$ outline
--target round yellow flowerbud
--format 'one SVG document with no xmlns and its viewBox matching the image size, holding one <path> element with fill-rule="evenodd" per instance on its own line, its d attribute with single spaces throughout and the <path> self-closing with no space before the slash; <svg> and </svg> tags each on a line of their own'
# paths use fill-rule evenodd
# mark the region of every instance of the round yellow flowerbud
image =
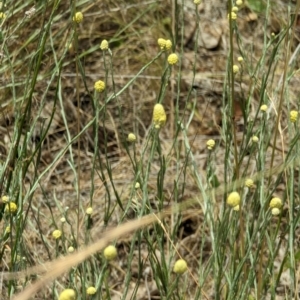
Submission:
<svg viewBox="0 0 300 300">
<path fill-rule="evenodd" d="M 73 17 L 73 21 L 77 23 L 78 24 L 82 22 L 83 20 L 83 16 L 82 12 L 76 12 L 75 16 Z"/>
<path fill-rule="evenodd" d="M 107 40 L 103 40 L 100 45 L 100 49 L 104 51 L 104 50 L 108 50 L 109 46 L 108 41 Z"/>
<path fill-rule="evenodd" d="M 252 136 L 252 142 L 257 143 L 258 143 L 259 139 L 257 136 Z"/>
<path fill-rule="evenodd" d="M 104 257 L 108 260 L 114 260 L 112 259 L 116 258 L 117 254 L 117 250 L 115 246 L 111 245 L 109 246 L 107 246 L 104 250 Z"/>
<path fill-rule="evenodd" d="M 245 180 L 245 185 L 246 187 L 251 188 L 254 186 L 254 183 L 252 179 L 249 178 Z"/>
<path fill-rule="evenodd" d="M 243 1 L 241 0 L 237 0 L 236 3 L 237 6 L 241 6 L 243 3 Z"/>
<path fill-rule="evenodd" d="M 237 10 L 239 10 L 237 6 L 233 6 L 232 8 L 232 12 L 236 12 L 235 13 L 239 11 Z"/>
<path fill-rule="evenodd" d="M 94 89 L 98 92 L 101 92 L 105 90 L 105 86 L 106 87 L 104 82 L 100 80 L 99 80 L 97 81 L 96 81 L 94 85 Z"/>
<path fill-rule="evenodd" d="M 240 204 L 241 199 L 239 193 L 237 192 L 232 192 L 228 195 L 227 200 L 227 204 L 233 207 L 234 207 Z"/>
<path fill-rule="evenodd" d="M 275 197 L 273 198 L 272 198 L 269 204 L 269 207 L 272 208 L 276 208 L 280 209 L 282 206 L 282 200 L 280 198 L 276 197 Z"/>
<path fill-rule="evenodd" d="M 298 116 L 298 112 L 294 110 L 293 110 L 291 111 L 290 112 L 290 120 L 293 124 L 294 123 L 297 121 Z"/>
<path fill-rule="evenodd" d="M 74 290 L 72 289 L 64 289 L 66 290 L 62 291 L 59 297 L 59 300 L 75 300 L 76 298 L 76 294 Z"/>
<path fill-rule="evenodd" d="M 273 207 L 271 211 L 272 215 L 276 216 L 280 214 L 280 209 L 276 207 L 274 207 L 274 209 Z"/>
<path fill-rule="evenodd" d="M 135 134 L 131 133 L 129 133 L 127 139 L 129 142 L 135 142 L 136 141 L 136 137 Z"/>
<path fill-rule="evenodd" d="M 198 5 L 203 1 L 201 0 L 194 0 L 194 4 L 197 5 Z"/>
<path fill-rule="evenodd" d="M 86 210 L 86 214 L 89 215 L 91 215 L 93 212 L 93 208 L 92 207 L 88 207 Z"/>
<path fill-rule="evenodd" d="M 170 41 L 169 39 L 165 41 L 165 48 L 166 50 L 170 50 L 172 48 L 172 44 L 171 39 Z"/>
<path fill-rule="evenodd" d="M 181 259 L 180 259 L 176 261 L 173 268 L 174 273 L 179 274 L 184 274 L 182 273 L 186 272 L 187 268 L 187 264 L 185 260 Z"/>
<path fill-rule="evenodd" d="M 72 246 L 68 247 L 68 251 L 69 253 L 73 253 L 75 249 L 73 248 L 75 247 Z"/>
<path fill-rule="evenodd" d="M 55 239 L 59 239 L 61 237 L 62 233 L 61 231 L 57 229 L 58 230 L 54 230 L 52 234 L 53 238 Z"/>
<path fill-rule="evenodd" d="M 11 230 L 10 226 L 7 226 L 5 229 L 5 234 L 7 234 L 11 232 Z"/>
<path fill-rule="evenodd" d="M 239 56 L 237 60 L 239 61 L 237 62 L 243 62 L 243 60 L 244 60 L 242 56 Z"/>
<path fill-rule="evenodd" d="M 239 72 L 239 67 L 237 65 L 233 65 L 233 73 L 236 74 Z"/>
<path fill-rule="evenodd" d="M 262 105 L 261 105 L 260 109 L 262 112 L 266 112 L 268 108 L 268 106 L 264 104 Z"/>
<path fill-rule="evenodd" d="M 18 209 L 16 204 L 13 202 L 9 202 L 11 203 L 7 203 L 5 207 L 5 211 L 6 213 L 10 212 L 11 213 L 15 213 L 17 210 Z"/>
<path fill-rule="evenodd" d="M 137 182 L 135 184 L 135 189 L 139 189 L 140 188 L 140 184 L 141 183 Z"/>
<path fill-rule="evenodd" d="M 206 143 L 206 147 L 207 145 L 208 150 L 212 150 L 215 146 L 215 141 L 212 139 L 208 140 Z"/>
<path fill-rule="evenodd" d="M 4 203 L 8 203 L 10 198 L 9 197 L 9 196 L 4 195 L 6 196 L 2 196 L 2 202 Z"/>
<path fill-rule="evenodd" d="M 177 54 L 173 53 L 169 55 L 168 58 L 168 62 L 170 65 L 174 65 L 175 64 L 178 62 L 178 58 Z"/>
<path fill-rule="evenodd" d="M 65 223 L 66 221 L 67 220 L 63 217 L 60 219 L 61 223 Z"/>
<path fill-rule="evenodd" d="M 159 38 L 157 42 L 161 50 L 164 50 L 166 45 L 166 40 L 162 38 Z"/>
<path fill-rule="evenodd" d="M 0 12 L 0 19 L 5 19 L 6 18 L 6 14 L 2 12 Z"/>
<path fill-rule="evenodd" d="M 229 20 L 229 18 L 230 16 L 232 20 L 236 20 L 237 19 L 237 15 L 233 10 L 230 15 L 229 13 L 227 16 Z"/>
<path fill-rule="evenodd" d="M 91 286 L 87 288 L 86 292 L 88 295 L 92 295 L 96 294 L 97 291 L 95 287 Z"/>
<path fill-rule="evenodd" d="M 235 211 L 239 211 L 240 209 L 240 205 L 237 205 L 233 207 L 234 212 Z"/>
<path fill-rule="evenodd" d="M 166 122 L 166 118 L 167 119 L 165 111 L 163 105 L 159 103 L 156 103 L 153 110 L 153 122 L 155 126 L 155 128 L 159 129 L 160 128 L 164 126 Z"/>
</svg>

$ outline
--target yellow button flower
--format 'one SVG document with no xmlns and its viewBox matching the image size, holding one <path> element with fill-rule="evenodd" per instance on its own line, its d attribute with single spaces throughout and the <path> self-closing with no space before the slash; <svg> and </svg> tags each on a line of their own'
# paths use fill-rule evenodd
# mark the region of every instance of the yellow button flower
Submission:
<svg viewBox="0 0 300 300">
<path fill-rule="evenodd" d="M 241 199 L 239 193 L 237 192 L 232 192 L 228 195 L 227 200 L 227 204 L 233 207 L 235 207 L 240 204 Z"/>
<path fill-rule="evenodd" d="M 108 41 L 107 40 L 103 40 L 100 45 L 100 49 L 104 51 L 104 50 L 108 50 L 109 46 Z"/>
<path fill-rule="evenodd" d="M 201 0 L 194 0 L 194 4 L 197 5 L 198 5 L 203 1 Z"/>
<path fill-rule="evenodd" d="M 282 205 L 282 200 L 280 198 L 276 197 L 275 197 L 273 198 L 272 198 L 269 204 L 269 207 L 272 208 L 276 208 L 280 209 L 281 208 L 283 204 Z"/>
<path fill-rule="evenodd" d="M 239 67 L 237 65 L 233 65 L 233 73 L 236 74 L 239 72 Z"/>
<path fill-rule="evenodd" d="M 261 105 L 260 109 L 262 112 L 266 112 L 268 108 L 268 106 L 264 104 L 262 105 Z"/>
<path fill-rule="evenodd" d="M 97 291 L 95 287 L 91 286 L 87 288 L 86 292 L 88 295 L 92 295 L 96 294 Z"/>
<path fill-rule="evenodd" d="M 229 13 L 227 17 L 228 17 L 228 20 L 230 16 L 232 20 L 236 20 L 237 19 L 237 15 L 233 10 L 230 15 Z"/>
<path fill-rule="evenodd" d="M 254 186 L 254 183 L 252 179 L 249 178 L 245 180 L 245 185 L 246 187 L 251 188 Z"/>
<path fill-rule="evenodd" d="M 156 103 L 153 110 L 153 122 L 155 126 L 155 128 L 159 129 L 160 128 L 164 126 L 166 122 L 167 116 L 166 118 L 166 114 L 164 108 L 162 104 Z"/>
<path fill-rule="evenodd" d="M 106 87 L 104 82 L 100 80 L 98 81 L 96 81 L 94 85 L 94 89 L 98 92 L 101 92 L 105 90 L 105 86 Z"/>
<path fill-rule="evenodd" d="M 53 238 L 55 239 L 59 239 L 61 237 L 62 233 L 60 230 L 54 230 L 52 234 Z"/>
<path fill-rule="evenodd" d="M 76 300 L 76 294 L 74 290 L 72 289 L 64 289 L 66 290 L 62 291 L 59 297 L 59 300 Z"/>
<path fill-rule="evenodd" d="M 176 261 L 173 268 L 174 273 L 181 274 L 182 274 L 187 271 L 187 264 L 185 260 L 181 259 L 180 259 Z"/>
<path fill-rule="evenodd" d="M 86 210 L 86 214 L 88 215 L 92 215 L 93 211 L 93 208 L 92 207 L 88 207 Z"/>
<path fill-rule="evenodd" d="M 298 111 L 293 110 L 291 111 L 290 112 L 290 120 L 293 124 L 294 123 L 297 121 L 298 115 Z"/>
<path fill-rule="evenodd" d="M 276 207 L 274 207 L 274 209 L 273 207 L 271 211 L 272 215 L 276 216 L 280 214 L 280 209 Z"/>
<path fill-rule="evenodd" d="M 172 48 L 172 44 L 171 39 L 170 41 L 169 39 L 165 41 L 165 48 L 166 50 L 170 50 Z"/>
<path fill-rule="evenodd" d="M 82 22 L 83 20 L 83 16 L 82 12 L 76 12 L 75 16 L 73 17 L 73 21 L 77 23 L 78 24 Z"/>
<path fill-rule="evenodd" d="M 127 139 L 129 142 L 135 142 L 136 141 L 136 137 L 133 133 L 129 133 Z"/>
<path fill-rule="evenodd" d="M 161 50 L 164 50 L 166 45 L 166 40 L 162 38 L 159 38 L 157 42 Z"/>
<path fill-rule="evenodd" d="M 212 150 L 215 146 L 215 141 L 212 139 L 211 139 L 206 142 L 206 143 L 208 150 Z"/>
<path fill-rule="evenodd" d="M 7 203 L 5 207 L 5 212 L 8 213 L 8 212 L 12 213 L 16 213 L 18 208 L 16 204 L 13 202 L 9 202 L 11 203 Z"/>
<path fill-rule="evenodd" d="M 176 53 L 173 53 L 169 55 L 168 58 L 168 63 L 171 65 L 173 65 L 177 63 L 178 61 L 178 57 Z"/>
<path fill-rule="evenodd" d="M 104 257 L 108 260 L 114 260 L 112 259 L 116 258 L 117 254 L 117 250 L 115 246 L 111 245 L 109 246 L 107 246 L 104 250 Z"/>
</svg>

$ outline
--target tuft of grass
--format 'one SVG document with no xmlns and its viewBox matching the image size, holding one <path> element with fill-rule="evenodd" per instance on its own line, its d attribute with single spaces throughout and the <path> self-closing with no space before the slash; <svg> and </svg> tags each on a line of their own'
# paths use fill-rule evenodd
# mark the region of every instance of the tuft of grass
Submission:
<svg viewBox="0 0 300 300">
<path fill-rule="evenodd" d="M 235 8 L 237 1 L 224 2 L 216 0 L 201 3 L 190 1 L 93 1 L 67 2 L 59 0 L 39 1 L 16 1 L 11 4 L 4 0 L 0 6 L 1 128 L 0 187 L 1 191 L 0 216 L 1 299 L 61 299 L 65 297 L 84 299 L 290 299 L 297 298 L 299 279 L 299 244 L 297 239 L 299 218 L 299 128 L 297 19 L 300 4 L 250 0 Z"/>
</svg>

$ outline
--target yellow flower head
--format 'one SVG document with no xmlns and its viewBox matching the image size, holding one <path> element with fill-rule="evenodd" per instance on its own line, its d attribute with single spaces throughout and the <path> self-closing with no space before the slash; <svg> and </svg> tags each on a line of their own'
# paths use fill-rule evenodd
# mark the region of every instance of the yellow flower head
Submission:
<svg viewBox="0 0 300 300">
<path fill-rule="evenodd" d="M 116 258 L 117 254 L 117 250 L 115 246 L 111 245 L 109 246 L 107 246 L 104 250 L 104 257 L 108 260 L 114 260 L 112 259 Z"/>
<path fill-rule="evenodd" d="M 238 8 L 237 6 L 233 6 L 232 8 L 232 12 L 233 12 L 237 13 L 239 9 Z"/>
<path fill-rule="evenodd" d="M 66 290 L 62 291 L 59 297 L 59 300 L 76 300 L 76 294 L 74 290 L 72 289 L 64 289 Z"/>
<path fill-rule="evenodd" d="M 2 12 L 0 12 L 0 19 L 5 19 L 6 18 L 6 14 Z"/>
<path fill-rule="evenodd" d="M 243 1 L 241 0 L 237 0 L 236 3 L 237 6 L 241 6 L 243 3 Z"/>
<path fill-rule="evenodd" d="M 104 82 L 100 80 L 99 80 L 97 81 L 96 81 L 94 85 L 94 89 L 98 92 L 101 92 L 105 90 L 105 86 L 106 87 Z"/>
<path fill-rule="evenodd" d="M 83 20 L 83 16 L 82 12 L 76 12 L 76 13 L 73 18 L 73 21 L 77 23 L 78 24 L 82 22 Z"/>
<path fill-rule="evenodd" d="M 273 207 L 271 211 L 272 215 L 276 216 L 280 214 L 280 209 L 276 207 L 274 207 L 274 209 Z"/>
<path fill-rule="evenodd" d="M 239 211 L 240 209 L 240 205 L 237 205 L 233 207 L 234 212 L 235 211 Z"/>
<path fill-rule="evenodd" d="M 108 50 L 109 46 L 108 41 L 104 39 L 101 43 L 100 45 L 100 49 L 104 51 L 104 50 Z"/>
<path fill-rule="evenodd" d="M 93 208 L 92 207 L 88 207 L 86 210 L 86 214 L 88 215 L 92 215 L 93 211 Z"/>
<path fill-rule="evenodd" d="M 7 203 L 5 207 L 5 212 L 8 213 L 9 213 L 9 212 L 13 214 L 14 213 L 16 213 L 18 208 L 17 209 L 17 205 L 13 202 L 9 202 L 11 203 Z"/>
<path fill-rule="evenodd" d="M 136 137 L 135 134 L 131 133 L 129 133 L 127 139 L 129 142 L 135 142 L 136 141 Z"/>
<path fill-rule="evenodd" d="M 240 204 L 241 199 L 239 193 L 237 192 L 232 192 L 228 195 L 227 200 L 227 204 L 233 207 L 235 207 Z"/>
<path fill-rule="evenodd" d="M 72 246 L 68 247 L 68 251 L 69 253 L 73 253 L 75 249 L 73 248 L 75 247 Z"/>
<path fill-rule="evenodd" d="M 187 268 L 187 264 L 185 260 L 181 259 L 180 259 L 176 261 L 173 268 L 174 273 L 179 274 L 184 274 L 182 273 L 186 272 Z"/>
<path fill-rule="evenodd" d="M 173 65 L 177 63 L 178 61 L 178 57 L 176 53 L 173 53 L 169 55 L 168 58 L 168 63 L 171 65 Z"/>
<path fill-rule="evenodd" d="M 269 207 L 273 209 L 273 208 L 277 208 L 279 209 L 281 208 L 283 204 L 282 205 L 282 200 L 280 198 L 276 197 L 272 198 L 269 204 Z"/>
<path fill-rule="evenodd" d="M 170 50 L 172 48 L 172 44 L 171 39 L 170 41 L 169 39 L 165 41 L 165 48 L 166 50 Z"/>
<path fill-rule="evenodd" d="M 244 60 L 242 56 L 239 56 L 237 60 L 239 61 L 237 62 L 243 62 L 243 60 Z"/>
<path fill-rule="evenodd" d="M 140 184 L 141 183 L 137 182 L 135 184 L 135 189 L 139 189 L 140 188 Z"/>
<path fill-rule="evenodd" d="M 290 120 L 293 124 L 294 123 L 297 121 L 298 115 L 298 111 L 293 110 L 291 111 L 290 112 Z"/>
<path fill-rule="evenodd" d="M 164 126 L 166 122 L 167 116 L 166 118 L 166 114 L 164 108 L 162 104 L 156 103 L 153 110 L 153 122 L 155 126 L 155 128 L 159 129 L 160 128 Z"/>
<path fill-rule="evenodd" d="M 9 201 L 9 196 L 4 195 L 3 197 L 2 195 L 2 202 L 4 203 L 8 203 Z"/>
<path fill-rule="evenodd" d="M 199 5 L 200 4 L 202 0 L 194 0 L 194 4 L 197 5 Z"/>
<path fill-rule="evenodd" d="M 252 135 L 252 142 L 254 143 L 258 143 L 259 139 L 258 137 L 254 135 L 253 137 Z"/>
<path fill-rule="evenodd" d="M 162 38 L 159 38 L 157 42 L 161 50 L 164 50 L 166 46 L 166 40 Z"/>
<path fill-rule="evenodd" d="M 233 73 L 236 74 L 239 72 L 239 67 L 237 65 L 233 65 Z"/>
<path fill-rule="evenodd" d="M 57 229 L 58 230 L 54 230 L 52 234 L 53 238 L 55 239 L 59 239 L 61 237 L 62 233 L 61 231 Z"/>
<path fill-rule="evenodd" d="M 237 19 L 237 15 L 233 10 L 230 15 L 229 13 L 227 17 L 228 17 L 228 20 L 230 16 L 232 20 L 236 20 Z"/>
<path fill-rule="evenodd" d="M 245 180 L 245 185 L 246 187 L 251 188 L 254 186 L 254 183 L 252 179 L 249 178 Z"/>
<path fill-rule="evenodd" d="M 206 143 L 206 147 L 207 145 L 208 150 L 212 150 L 215 146 L 215 141 L 212 139 L 208 140 Z"/>
<path fill-rule="evenodd" d="M 91 286 L 87 288 L 86 292 L 88 295 L 92 295 L 96 294 L 97 291 L 95 287 Z"/>
<path fill-rule="evenodd" d="M 261 105 L 260 109 L 262 112 L 266 112 L 268 108 L 268 106 L 264 104 L 262 105 Z"/>
</svg>

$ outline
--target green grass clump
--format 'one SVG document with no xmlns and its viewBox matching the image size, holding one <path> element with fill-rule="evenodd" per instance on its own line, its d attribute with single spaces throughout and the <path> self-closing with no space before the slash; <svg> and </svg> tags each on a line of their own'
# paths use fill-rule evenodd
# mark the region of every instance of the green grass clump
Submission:
<svg viewBox="0 0 300 300">
<path fill-rule="evenodd" d="M 129 299 L 297 299 L 299 279 L 299 190 L 298 43 L 297 20 L 300 4 L 265 1 L 168 1 L 80 1 L 69 3 L 59 0 L 39 1 L 17 1 L 13 2 L 3 1 L 0 6 L 0 64 L 2 79 L 0 98 L 1 109 L 0 180 L 1 195 L 0 216 L 1 299 Z"/>
</svg>

